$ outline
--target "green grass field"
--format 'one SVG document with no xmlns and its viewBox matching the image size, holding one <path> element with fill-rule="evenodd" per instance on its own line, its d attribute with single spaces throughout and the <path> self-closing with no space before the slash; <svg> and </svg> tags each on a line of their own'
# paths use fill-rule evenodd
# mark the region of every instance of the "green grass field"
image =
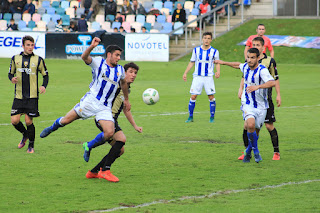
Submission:
<svg viewBox="0 0 320 213">
<path fill-rule="evenodd" d="M 82 143 L 92 139 L 99 133 L 92 119 L 77 121 L 61 129 L 44 139 L 40 139 L 39 135 L 42 129 L 52 124 L 55 119 L 62 116 L 72 108 L 88 90 L 91 77 L 90 69 L 81 61 L 45 59 L 50 75 L 50 81 L 46 94 L 40 96 L 40 117 L 34 120 L 36 131 L 35 154 L 28 154 L 25 148 L 19 150 L 17 146 L 22 136 L 10 125 L 10 113 L 13 96 L 14 87 L 6 77 L 10 59 L 0 59 L 0 68 L 3 72 L 0 76 L 0 119 L 1 151 L 0 212 L 85 212 L 99 210 L 112 210 L 116 212 L 281 212 L 320 212 L 320 183 L 319 158 L 320 119 L 320 50 L 295 48 L 275 47 L 275 55 L 280 58 L 278 64 L 283 105 L 275 110 L 277 121 L 275 125 L 279 133 L 281 161 L 272 161 L 273 150 L 269 134 L 264 126 L 260 134 L 259 147 L 263 160 L 259 165 L 254 162 L 245 164 L 237 159 L 243 150 L 242 135 L 243 120 L 237 95 L 241 71 L 223 66 L 220 79 L 215 79 L 217 107 L 215 123 L 209 124 L 209 104 L 205 93 L 197 98 L 194 123 L 186 124 L 190 88 L 192 77 L 190 72 L 187 83 L 182 80 L 182 75 L 191 55 L 185 57 L 179 61 L 166 63 L 138 62 L 141 69 L 135 82 L 132 86 L 130 97 L 134 117 L 137 124 L 143 127 L 142 135 L 136 132 L 122 114 L 119 119 L 119 123 L 127 137 L 125 154 L 114 163 L 111 170 L 120 180 L 119 184 L 97 179 L 89 180 L 85 178 L 86 172 L 98 163 L 109 150 L 109 145 L 104 145 L 93 150 L 88 164 L 83 159 Z M 290 23 L 287 33 L 279 26 L 279 32 L 275 31 L 269 34 L 287 34 L 296 35 L 300 25 L 320 27 L 314 20 L 299 20 L 295 29 L 296 20 L 254 20 L 220 38 L 213 43 L 220 51 L 221 59 L 233 61 L 242 60 L 243 48 L 236 45 L 237 41 L 249 36 L 244 33 L 248 27 L 253 28 L 262 21 L 268 26 L 274 23 Z M 141 97 L 144 90 L 149 87 L 156 88 L 160 95 L 160 100 L 156 105 L 150 106 L 144 104 Z M 227 50 L 239 50 L 233 52 L 229 54 Z M 309 27 L 305 27 L 307 36 Z M 320 36 L 319 30 L 315 36 Z"/>
</svg>

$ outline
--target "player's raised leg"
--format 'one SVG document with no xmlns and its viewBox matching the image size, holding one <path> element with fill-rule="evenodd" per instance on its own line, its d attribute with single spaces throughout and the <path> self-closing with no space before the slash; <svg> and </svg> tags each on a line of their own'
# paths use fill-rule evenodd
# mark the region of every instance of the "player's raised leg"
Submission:
<svg viewBox="0 0 320 213">
<path fill-rule="evenodd" d="M 91 149 L 95 146 L 94 145 L 98 143 L 98 144 L 103 142 L 109 139 L 113 136 L 114 132 L 114 122 L 110 120 L 98 120 L 99 123 L 103 130 L 104 131 L 100 133 L 92 140 L 83 144 L 84 151 L 84 155 L 83 156 L 85 161 L 87 162 L 89 161 Z"/>
</svg>

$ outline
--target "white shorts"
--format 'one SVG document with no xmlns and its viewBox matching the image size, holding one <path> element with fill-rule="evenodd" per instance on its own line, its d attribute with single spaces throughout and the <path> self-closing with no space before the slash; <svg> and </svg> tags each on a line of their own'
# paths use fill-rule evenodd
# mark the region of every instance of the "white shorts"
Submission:
<svg viewBox="0 0 320 213">
<path fill-rule="evenodd" d="M 190 89 L 190 93 L 193 95 L 200 95 L 202 91 L 202 90 L 204 86 L 205 92 L 206 90 L 207 95 L 214 95 L 215 93 L 215 88 L 214 81 L 212 76 L 208 77 L 209 76 L 194 76 L 193 79 L 192 84 Z"/>
<path fill-rule="evenodd" d="M 242 105 L 240 109 L 243 111 L 243 119 L 246 120 L 249 118 L 254 118 L 255 120 L 255 128 L 257 129 L 261 129 L 263 125 L 267 113 L 267 109 L 263 109 L 253 108 L 251 106 L 247 105 Z"/>
<path fill-rule="evenodd" d="M 113 122 L 115 122 L 114 121 L 111 108 L 106 106 L 102 104 L 89 92 L 88 92 L 81 98 L 80 103 L 76 104 L 73 109 L 74 109 L 77 114 L 83 119 L 86 119 L 90 117 L 95 116 L 97 121 L 102 120 L 109 120 Z"/>
</svg>

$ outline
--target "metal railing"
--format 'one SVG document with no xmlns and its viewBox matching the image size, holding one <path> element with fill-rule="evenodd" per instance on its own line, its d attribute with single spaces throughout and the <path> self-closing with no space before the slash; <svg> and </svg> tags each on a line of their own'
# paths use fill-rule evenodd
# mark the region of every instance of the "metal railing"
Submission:
<svg viewBox="0 0 320 213">
<path fill-rule="evenodd" d="M 230 10 L 230 6 L 234 0 L 228 0 L 223 4 L 217 7 L 216 7 L 205 14 L 201 15 L 200 15 L 195 19 L 172 31 L 168 34 L 169 36 L 170 37 L 174 35 L 176 36 L 184 34 L 177 34 L 178 31 L 182 29 L 185 35 L 185 47 L 187 50 L 188 46 L 188 29 L 187 31 L 188 26 L 195 22 L 199 23 L 199 32 L 201 36 L 202 35 L 202 31 L 205 31 L 205 23 L 204 19 L 205 19 L 212 16 L 213 14 L 213 38 L 216 38 L 216 32 L 217 16 L 219 18 L 216 13 L 221 9 L 226 6 L 228 6 L 227 25 L 228 32 L 230 29 L 230 16 L 231 12 Z M 241 3 L 240 8 L 241 6 L 240 14 L 241 12 L 241 23 L 245 22 L 244 21 L 244 17 L 243 13 L 244 9 L 243 0 L 239 1 Z M 202 39 L 200 35 L 199 39 L 199 43 L 201 44 Z M 203 26 L 203 30 L 202 28 L 201 26 Z"/>
</svg>

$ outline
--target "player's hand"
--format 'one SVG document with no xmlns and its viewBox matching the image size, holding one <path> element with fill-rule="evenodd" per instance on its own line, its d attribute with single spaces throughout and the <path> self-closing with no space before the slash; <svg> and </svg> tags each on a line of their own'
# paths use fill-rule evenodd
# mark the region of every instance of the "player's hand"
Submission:
<svg viewBox="0 0 320 213">
<path fill-rule="evenodd" d="M 242 91 L 244 91 L 240 88 L 239 87 L 238 94 L 238 98 L 241 99 L 242 95 Z"/>
<path fill-rule="evenodd" d="M 143 129 L 144 128 L 136 126 L 135 129 L 137 131 L 140 133 L 142 133 Z"/>
<path fill-rule="evenodd" d="M 246 89 L 247 93 L 250 93 L 257 90 L 258 88 L 258 86 L 248 86 Z"/>
<path fill-rule="evenodd" d="M 92 46 L 94 47 L 99 46 L 97 45 L 101 42 L 100 38 L 96 37 L 94 37 L 91 43 Z"/>
<path fill-rule="evenodd" d="M 215 78 L 219 78 L 220 76 L 220 72 L 216 72 L 215 74 Z"/>
<path fill-rule="evenodd" d="M 281 96 L 279 95 L 276 97 L 277 107 L 280 107 L 281 105 Z"/>
<path fill-rule="evenodd" d="M 44 94 L 46 92 L 46 88 L 43 86 L 42 86 L 38 89 L 40 90 L 40 94 Z"/>
<path fill-rule="evenodd" d="M 187 79 L 187 74 L 185 72 L 183 75 L 183 79 L 186 83 Z"/>
<path fill-rule="evenodd" d="M 13 77 L 11 80 L 12 83 L 15 84 L 18 82 L 18 78 L 17 77 Z"/>
<path fill-rule="evenodd" d="M 131 110 L 131 105 L 129 101 L 130 100 L 124 100 L 124 110 L 128 112 L 129 111 Z"/>
</svg>

